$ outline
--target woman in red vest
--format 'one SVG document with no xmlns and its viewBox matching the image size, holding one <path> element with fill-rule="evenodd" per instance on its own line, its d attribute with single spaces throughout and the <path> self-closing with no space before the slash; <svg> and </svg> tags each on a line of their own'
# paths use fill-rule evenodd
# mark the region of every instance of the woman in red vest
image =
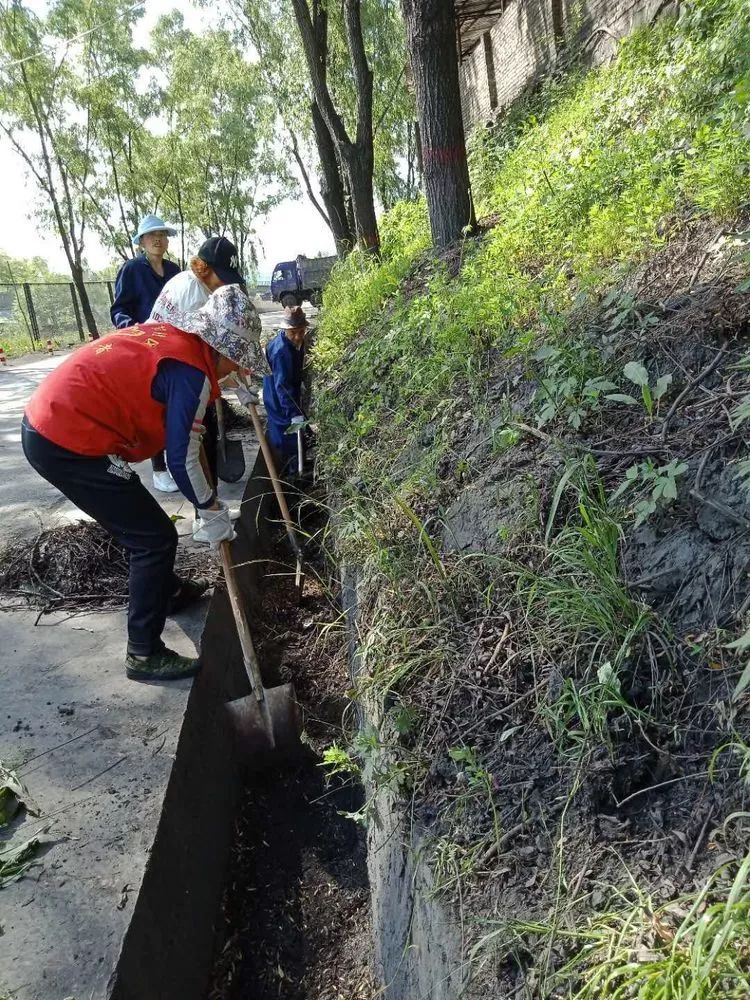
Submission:
<svg viewBox="0 0 750 1000">
<path fill-rule="evenodd" d="M 22 425 L 22 445 L 28 461 L 40 474 L 113 535 L 130 553 L 127 676 L 135 680 L 172 679 L 195 674 L 199 660 L 183 657 L 165 647 L 160 637 L 171 602 L 185 605 L 191 585 L 176 578 L 173 569 L 178 537 L 173 523 L 127 463 L 141 461 L 166 448 L 170 470 L 186 498 L 203 512 L 203 523 L 212 545 L 235 538 L 227 506 L 218 499 L 201 466 L 199 430 L 208 404 L 220 397 L 219 379 L 239 370 L 257 370 L 262 364 L 259 318 L 248 298 L 236 284 L 220 288 L 196 314 L 174 317 L 173 324 L 149 322 L 116 331 L 76 350 L 42 382 L 28 403 Z"/>
</svg>

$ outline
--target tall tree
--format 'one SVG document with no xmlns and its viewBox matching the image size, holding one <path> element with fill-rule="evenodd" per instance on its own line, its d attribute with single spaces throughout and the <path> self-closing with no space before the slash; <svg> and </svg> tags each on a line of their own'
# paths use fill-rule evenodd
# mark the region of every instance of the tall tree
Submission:
<svg viewBox="0 0 750 1000">
<path fill-rule="evenodd" d="M 134 46 L 133 28 L 143 11 L 108 0 L 56 0 L 50 12 L 49 23 L 59 37 L 72 37 L 84 32 L 85 43 L 76 47 L 69 57 L 71 64 L 71 98 L 76 107 L 88 109 L 94 154 L 94 168 L 85 178 L 74 176 L 75 185 L 88 199 L 90 225 L 102 242 L 124 260 L 134 255 L 131 236 L 143 214 L 152 209 L 152 192 L 143 179 L 148 176 L 148 157 L 153 141 L 145 123 L 160 111 L 153 88 L 139 86 L 152 62 L 148 51 Z"/>
<path fill-rule="evenodd" d="M 0 11 L 0 49 L 4 60 L 0 70 L 0 130 L 24 162 L 41 195 L 37 214 L 56 231 L 60 239 L 89 333 L 98 337 L 97 326 L 84 282 L 84 248 L 89 215 L 88 199 L 81 192 L 94 169 L 93 135 L 90 108 L 78 108 L 74 115 L 71 106 L 75 87 L 64 39 L 54 37 L 54 17 L 39 18 L 18 0 L 13 0 Z M 51 34 L 57 45 L 55 55 L 48 47 Z"/>
<path fill-rule="evenodd" d="M 159 95 L 167 125 L 167 135 L 153 144 L 150 190 L 159 193 L 166 212 L 189 232 L 211 235 L 228 235 L 237 241 L 242 266 L 255 266 L 254 231 L 256 221 L 287 196 L 292 179 L 275 141 L 274 126 L 276 110 L 259 67 L 246 61 L 227 31 L 215 30 L 196 35 L 186 29 L 180 14 L 165 16 L 157 25 L 153 38 L 170 69 Z"/>
<path fill-rule="evenodd" d="M 233 0 L 232 8 L 243 33 L 258 55 L 258 63 L 276 103 L 276 109 L 284 131 L 284 144 L 297 165 L 305 192 L 331 231 L 338 255 L 343 256 L 353 247 L 354 237 L 348 221 L 345 202 L 346 194 L 341 168 L 332 138 L 310 89 L 295 23 L 286 6 L 270 0 Z M 307 160 L 311 139 L 315 146 L 319 168 L 317 177 L 322 205 L 314 192 Z M 327 30 L 326 21 L 316 24 L 316 31 Z M 321 38 L 321 47 L 327 46 L 327 38 Z"/>
<path fill-rule="evenodd" d="M 460 98 L 453 0 L 402 0 L 410 62 L 414 80 L 421 137 L 424 185 L 434 245 L 442 247 L 460 238 L 465 231 L 475 229 L 476 221 L 471 193 Z"/>
<path fill-rule="evenodd" d="M 378 252 L 379 238 L 374 202 L 373 76 L 366 52 L 362 28 L 360 0 L 343 0 L 343 17 L 354 85 L 356 108 L 356 131 L 354 141 L 350 136 L 341 113 L 334 105 L 327 76 L 327 54 L 320 40 L 327 37 L 327 12 L 322 0 L 302 0 L 291 0 L 299 30 L 315 99 L 323 119 L 333 139 L 338 157 L 344 168 L 358 243 L 362 248 Z"/>
</svg>

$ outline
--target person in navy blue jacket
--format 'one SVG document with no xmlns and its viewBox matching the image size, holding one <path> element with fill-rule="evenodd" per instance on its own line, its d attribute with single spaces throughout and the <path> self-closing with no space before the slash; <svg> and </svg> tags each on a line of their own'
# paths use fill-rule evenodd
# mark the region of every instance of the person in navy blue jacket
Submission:
<svg viewBox="0 0 750 1000">
<path fill-rule="evenodd" d="M 288 432 L 297 424 L 304 424 L 305 416 L 302 406 L 302 393 L 305 337 L 309 323 L 303 310 L 298 306 L 288 311 L 277 334 L 266 346 L 266 355 L 271 372 L 263 378 L 263 401 L 267 416 L 267 434 L 270 444 L 281 457 L 280 466 L 283 474 L 297 454 L 297 436 Z"/>
<path fill-rule="evenodd" d="M 116 328 L 125 328 L 147 320 L 156 300 L 167 281 L 181 271 L 176 263 L 163 260 L 169 245 L 169 236 L 176 236 L 176 230 L 167 226 L 160 218 L 154 215 L 145 215 L 133 237 L 133 242 L 141 250 L 136 258 L 125 262 L 120 269 L 116 279 L 114 300 L 110 311 L 112 322 Z"/>
<path fill-rule="evenodd" d="M 169 245 L 169 236 L 176 236 L 176 230 L 167 226 L 162 219 L 150 213 L 142 219 L 137 231 L 133 236 L 133 242 L 140 250 L 137 257 L 124 263 L 117 275 L 115 286 L 115 297 L 110 312 L 113 325 L 120 330 L 148 320 L 155 303 L 166 283 L 180 272 L 179 266 L 173 262 L 163 260 Z M 152 458 L 155 488 L 164 492 L 176 492 L 178 487 L 167 468 L 164 455 L 160 454 Z"/>
</svg>

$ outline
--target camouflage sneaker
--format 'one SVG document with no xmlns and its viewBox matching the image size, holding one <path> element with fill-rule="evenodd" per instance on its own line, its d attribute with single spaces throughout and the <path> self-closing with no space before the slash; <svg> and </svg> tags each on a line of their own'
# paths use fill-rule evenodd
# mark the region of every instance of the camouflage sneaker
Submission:
<svg viewBox="0 0 750 1000">
<path fill-rule="evenodd" d="M 127 653 L 126 662 L 126 673 L 128 678 L 134 680 L 172 680 L 192 676 L 199 670 L 199 660 L 182 656 L 174 651 L 166 647 L 146 657 L 138 657 Z"/>
<path fill-rule="evenodd" d="M 170 597 L 167 609 L 167 614 L 171 616 L 178 613 L 188 606 L 202 597 L 213 585 L 210 580 L 201 577 L 190 580 L 181 580 L 179 588 L 175 594 Z"/>
</svg>

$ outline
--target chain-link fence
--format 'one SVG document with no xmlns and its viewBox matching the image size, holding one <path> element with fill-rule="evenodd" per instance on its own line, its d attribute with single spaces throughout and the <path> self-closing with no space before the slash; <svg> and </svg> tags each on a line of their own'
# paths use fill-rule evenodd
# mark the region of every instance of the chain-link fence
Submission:
<svg viewBox="0 0 750 1000">
<path fill-rule="evenodd" d="M 73 282 L 27 282 L 23 283 L 0 283 L 0 344 L 10 355 L 43 348 L 49 339 L 59 348 L 88 340 L 88 332 L 78 293 Z M 98 331 L 103 334 L 111 330 L 110 309 L 114 292 L 114 283 L 107 281 L 92 281 L 84 283 Z"/>
</svg>

